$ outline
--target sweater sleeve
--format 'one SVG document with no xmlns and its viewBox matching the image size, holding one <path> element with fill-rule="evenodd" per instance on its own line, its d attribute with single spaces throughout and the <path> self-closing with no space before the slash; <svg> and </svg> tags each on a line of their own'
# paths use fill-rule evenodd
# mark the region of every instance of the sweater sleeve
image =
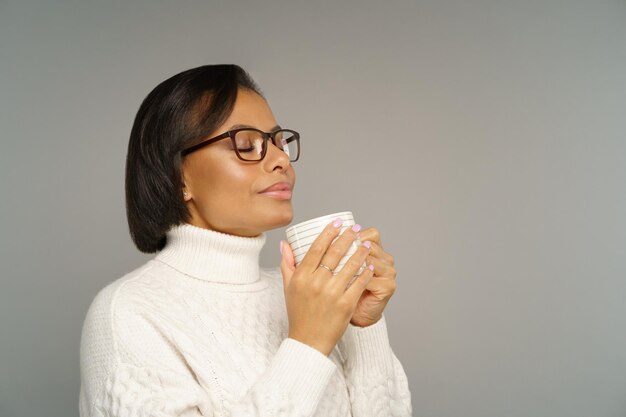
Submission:
<svg viewBox="0 0 626 417">
<path fill-rule="evenodd" d="M 406 374 L 399 360 L 392 351 L 389 341 L 384 313 L 380 320 L 374 324 L 363 328 L 350 324 L 338 344 L 339 351 L 344 359 L 344 372 L 347 384 L 354 417 L 380 417 L 384 416 L 405 417 L 411 416 L 412 412 L 411 396 Z"/>
<path fill-rule="evenodd" d="M 113 291 L 104 291 L 90 307 L 84 324 L 81 342 L 81 385 L 79 412 L 81 417 L 262 417 L 313 416 L 337 367 L 333 360 L 310 346 L 291 338 L 284 338 L 263 372 L 238 393 L 227 393 L 222 386 L 223 382 L 209 362 L 205 364 L 201 375 L 191 370 L 187 361 L 215 361 L 216 355 L 183 356 L 179 351 L 170 350 L 172 338 L 167 329 L 158 326 L 163 321 L 148 313 L 146 308 L 139 310 L 134 305 L 118 299 L 116 303 L 111 302 Z M 111 304 L 116 304 L 116 314 L 112 314 Z"/>
<path fill-rule="evenodd" d="M 206 392 L 193 377 L 180 374 L 159 366 L 138 366 L 122 362 L 110 373 L 91 407 L 90 417 L 190 417 L 195 416 L 263 417 L 312 416 L 336 367 L 333 361 L 314 348 L 290 338 L 285 338 L 266 370 L 242 397 L 231 403 L 224 401 L 219 392 Z"/>
</svg>

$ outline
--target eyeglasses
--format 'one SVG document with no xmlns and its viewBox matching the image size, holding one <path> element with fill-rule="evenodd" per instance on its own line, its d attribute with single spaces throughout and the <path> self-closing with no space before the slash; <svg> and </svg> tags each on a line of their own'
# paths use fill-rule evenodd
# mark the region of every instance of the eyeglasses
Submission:
<svg viewBox="0 0 626 417">
<path fill-rule="evenodd" d="M 203 147 L 222 139 L 231 138 L 232 148 L 235 151 L 238 158 L 245 161 L 259 161 L 263 159 L 267 153 L 268 143 L 268 139 L 271 139 L 273 144 L 288 155 L 290 162 L 294 162 L 298 160 L 300 151 L 300 136 L 298 132 L 288 129 L 281 129 L 271 133 L 264 132 L 254 128 L 241 128 L 228 131 L 224 133 L 196 144 L 181 151 L 181 158 Z"/>
</svg>

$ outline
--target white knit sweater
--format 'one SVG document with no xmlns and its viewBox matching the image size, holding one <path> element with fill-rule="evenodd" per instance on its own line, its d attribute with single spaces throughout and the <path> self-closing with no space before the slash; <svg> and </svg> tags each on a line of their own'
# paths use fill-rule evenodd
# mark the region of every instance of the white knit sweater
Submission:
<svg viewBox="0 0 626 417">
<path fill-rule="evenodd" d="M 288 321 L 280 269 L 259 267 L 259 254 L 266 240 L 266 233 L 253 238 L 236 236 L 183 224 L 174 227 L 168 232 L 166 247 L 151 260 L 101 289 L 90 305 L 82 329 L 80 352 L 81 381 L 79 407 L 81 417 L 204 416 L 244 417 L 319 416 L 410 416 L 412 408 L 407 378 L 402 366 L 390 347 L 385 316 L 373 325 L 362 328 L 350 325 L 329 357 L 307 345 L 288 337 Z"/>
</svg>

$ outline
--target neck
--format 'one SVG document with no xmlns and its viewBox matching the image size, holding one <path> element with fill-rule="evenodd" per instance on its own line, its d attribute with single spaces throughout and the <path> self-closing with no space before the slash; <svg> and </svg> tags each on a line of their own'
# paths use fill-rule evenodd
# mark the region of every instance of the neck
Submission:
<svg viewBox="0 0 626 417">
<path fill-rule="evenodd" d="M 255 237 L 245 237 L 233 235 L 199 227 L 187 223 L 183 223 L 170 228 L 166 235 L 166 246 L 156 255 L 155 260 L 164 262 L 185 275 L 208 281 L 235 284 L 248 284 L 258 281 L 260 276 L 259 254 L 266 241 L 266 234 L 262 233 Z"/>
</svg>

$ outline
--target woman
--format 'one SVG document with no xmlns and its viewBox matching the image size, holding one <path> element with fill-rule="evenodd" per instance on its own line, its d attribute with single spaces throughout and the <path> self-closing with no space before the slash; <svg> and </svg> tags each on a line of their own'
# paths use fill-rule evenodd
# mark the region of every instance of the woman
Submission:
<svg viewBox="0 0 626 417">
<path fill-rule="evenodd" d="M 360 230 L 358 225 L 339 235 L 339 221 L 328 225 L 297 268 L 290 247 L 281 240 L 281 267 L 269 269 L 259 267 L 259 254 L 266 240 L 265 231 L 290 224 L 293 214 L 290 195 L 296 180 L 292 163 L 298 159 L 300 137 L 296 131 L 279 127 L 259 88 L 244 70 L 235 65 L 207 65 L 180 73 L 159 84 L 142 102 L 130 134 L 126 171 L 127 216 L 132 239 L 142 253 L 157 253 L 153 259 L 103 288 L 91 303 L 82 330 L 80 416 L 107 416 L 408 416 L 411 412 L 411 401 L 405 372 L 390 347 L 383 310 L 396 287 L 393 258 L 383 250 L 376 228 Z M 336 276 L 331 273 L 357 236 L 364 243 Z M 369 266 L 352 284 L 347 285 L 364 260 Z"/>
</svg>

